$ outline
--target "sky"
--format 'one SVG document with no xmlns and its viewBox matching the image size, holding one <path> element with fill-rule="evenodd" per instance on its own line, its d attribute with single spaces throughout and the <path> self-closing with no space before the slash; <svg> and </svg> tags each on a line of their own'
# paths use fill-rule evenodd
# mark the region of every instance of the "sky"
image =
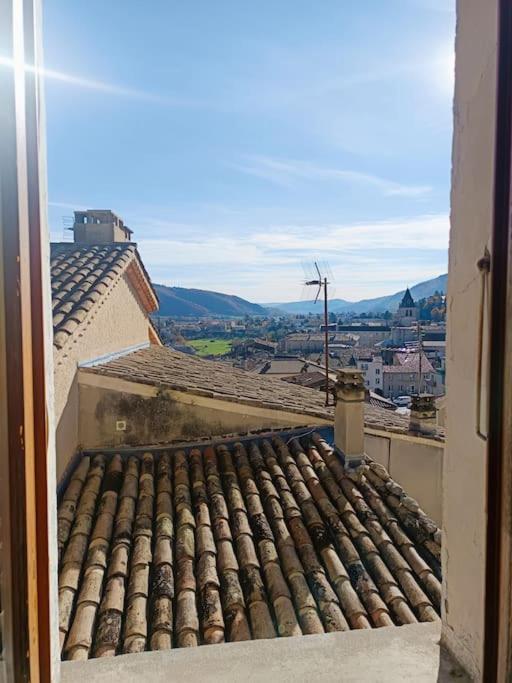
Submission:
<svg viewBox="0 0 512 683">
<path fill-rule="evenodd" d="M 233 293 L 258 303 L 304 299 L 304 272 L 316 258 L 330 266 L 335 297 L 352 300 L 388 294 L 446 272 L 452 120 L 454 0 L 257 0 L 188 0 L 152 0 L 151 4 L 133 0 L 44 0 L 44 18 L 50 237 L 61 242 L 74 210 L 111 207 L 131 228 L 153 282 Z"/>
</svg>

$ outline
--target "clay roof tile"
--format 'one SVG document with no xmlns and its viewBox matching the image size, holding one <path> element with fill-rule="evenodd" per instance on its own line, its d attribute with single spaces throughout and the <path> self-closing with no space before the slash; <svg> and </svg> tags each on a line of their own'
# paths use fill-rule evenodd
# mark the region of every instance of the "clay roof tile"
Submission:
<svg viewBox="0 0 512 683">
<path fill-rule="evenodd" d="M 346 469 L 338 455 L 317 432 L 292 438 L 256 436 L 220 444 L 209 442 L 189 449 L 166 447 L 153 452 L 127 455 L 117 452 L 82 458 L 72 475 L 58 508 L 59 576 L 59 617 L 63 657 L 76 659 L 233 641 L 307 634 L 438 620 L 441 602 L 439 529 L 379 464 L 367 460 L 355 475 Z"/>
<path fill-rule="evenodd" d="M 62 348 L 76 329 L 87 317 L 94 305 L 106 292 L 136 255 L 135 245 L 129 243 L 117 244 L 81 245 L 70 243 L 53 243 L 51 247 L 51 277 L 53 309 L 58 314 L 54 318 L 54 347 Z M 66 324 L 71 320 L 71 325 Z M 61 332 L 66 332 L 65 337 Z"/>
</svg>

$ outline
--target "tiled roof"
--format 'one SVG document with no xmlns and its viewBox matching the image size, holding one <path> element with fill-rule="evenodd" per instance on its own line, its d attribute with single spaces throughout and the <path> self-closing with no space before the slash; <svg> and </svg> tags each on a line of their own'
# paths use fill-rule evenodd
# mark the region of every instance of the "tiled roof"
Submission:
<svg viewBox="0 0 512 683">
<path fill-rule="evenodd" d="M 357 360 L 373 360 L 374 357 L 380 355 L 380 352 L 375 349 L 371 347 L 356 347 L 352 349 L 352 357 Z"/>
<path fill-rule="evenodd" d="M 291 383 L 306 387 L 311 387 L 316 388 L 319 386 L 325 385 L 325 373 L 317 371 L 313 372 L 304 372 L 288 376 L 282 378 L 282 380 Z M 329 383 L 334 384 L 331 379 Z"/>
<path fill-rule="evenodd" d="M 440 531 L 381 466 L 370 461 L 356 470 L 346 471 L 341 460 L 317 433 L 289 439 L 256 437 L 243 442 L 203 445 L 185 450 L 163 450 L 122 457 L 119 453 L 83 456 L 60 503 L 58 513 L 60 634 L 63 658 L 76 659 L 233 641 L 407 624 L 438 619 L 441 594 L 440 575 Z"/>
<path fill-rule="evenodd" d="M 305 360 L 295 357 L 278 357 L 267 361 L 261 369 L 259 374 L 296 374 L 301 372 L 307 364 Z"/>
<path fill-rule="evenodd" d="M 254 373 L 229 366 L 224 363 L 203 359 L 164 347 L 153 346 L 120 357 L 103 364 L 81 369 L 82 373 L 100 374 L 163 388 L 176 390 L 237 403 L 285 411 L 333 420 L 333 407 L 325 407 L 325 396 L 319 391 L 285 382 L 280 379 Z M 365 423 L 367 427 L 404 433 L 408 431 L 409 419 L 382 408 L 365 403 Z"/>
<path fill-rule="evenodd" d="M 51 243 L 51 277 L 53 312 L 54 346 L 59 349 L 63 347 L 74 332 L 93 312 L 95 305 L 135 258 L 152 296 L 158 301 L 137 252 L 136 245 L 131 243 L 112 243 L 95 245 L 68 243 Z"/>
<path fill-rule="evenodd" d="M 419 373 L 420 369 L 420 357 L 419 353 L 399 353 L 394 354 L 396 365 L 386 366 L 383 367 L 383 373 Z M 434 368 L 424 353 L 422 353 L 421 362 L 421 373 L 430 373 L 434 372 Z"/>
<path fill-rule="evenodd" d="M 373 391 L 369 391 L 366 400 L 372 405 L 381 407 L 387 410 L 396 411 L 396 406 L 391 400 L 387 399 Z"/>
</svg>

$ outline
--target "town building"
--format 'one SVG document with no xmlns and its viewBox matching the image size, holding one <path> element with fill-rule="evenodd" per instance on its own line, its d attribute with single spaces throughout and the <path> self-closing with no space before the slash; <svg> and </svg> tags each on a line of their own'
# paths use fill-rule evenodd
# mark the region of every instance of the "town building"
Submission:
<svg viewBox="0 0 512 683">
<path fill-rule="evenodd" d="M 358 370 L 363 373 L 365 387 L 372 392 L 383 394 L 383 372 L 385 367 L 383 361 L 382 356 L 379 352 L 372 349 L 364 349 L 354 348 L 352 358 L 353 363 Z"/>
<path fill-rule="evenodd" d="M 426 393 L 432 393 L 438 387 L 434 384 L 435 378 L 435 370 L 425 354 L 413 351 L 404 353 L 400 352 L 394 354 L 392 365 L 385 365 L 382 370 L 383 378 L 382 388 L 384 397 L 389 398 L 394 398 L 398 396 Z M 444 393 L 439 389 L 437 395 Z"/>
<path fill-rule="evenodd" d="M 397 324 L 394 324 L 391 330 L 390 341 L 393 346 L 403 346 L 408 343 L 417 342 L 418 334 L 418 330 L 417 325 L 413 325 L 405 326 Z"/>
<path fill-rule="evenodd" d="M 344 348 L 355 346 L 361 346 L 366 347 L 374 345 L 389 338 L 392 329 L 387 325 L 360 325 L 338 324 L 336 333 L 329 332 L 329 349 Z M 324 333 L 303 333 L 299 332 L 286 335 L 281 344 L 282 350 L 286 353 L 298 353 L 305 354 L 319 352 L 323 352 L 325 345 L 325 337 Z"/>
<path fill-rule="evenodd" d="M 373 346 L 389 338 L 391 333 L 391 326 L 381 320 L 381 324 L 338 324 L 338 332 L 343 334 L 353 341 L 355 346 L 366 347 Z"/>
</svg>

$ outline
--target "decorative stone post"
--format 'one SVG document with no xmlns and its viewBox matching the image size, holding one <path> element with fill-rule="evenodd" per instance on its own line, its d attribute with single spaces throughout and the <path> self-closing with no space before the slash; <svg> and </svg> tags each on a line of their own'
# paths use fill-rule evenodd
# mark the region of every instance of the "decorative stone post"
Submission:
<svg viewBox="0 0 512 683">
<path fill-rule="evenodd" d="M 436 414 L 435 397 L 431 394 L 426 394 L 412 395 L 410 414 L 409 431 L 414 434 L 419 435 L 431 435 L 436 433 Z"/>
<path fill-rule="evenodd" d="M 365 391 L 363 375 L 360 371 L 350 368 L 343 368 L 338 371 L 335 386 L 336 401 L 334 427 L 334 437 L 335 445 L 344 455 L 346 465 L 355 466 L 360 464 L 364 455 L 364 407 Z"/>
</svg>

